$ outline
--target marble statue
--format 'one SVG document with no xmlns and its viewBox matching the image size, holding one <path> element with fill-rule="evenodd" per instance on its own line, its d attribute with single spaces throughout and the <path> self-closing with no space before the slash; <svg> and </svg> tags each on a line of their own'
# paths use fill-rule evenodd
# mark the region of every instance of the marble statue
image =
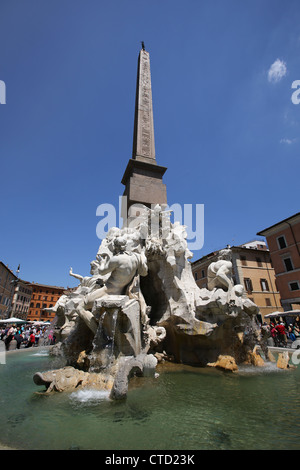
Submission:
<svg viewBox="0 0 300 470">
<path fill-rule="evenodd" d="M 94 260 L 90 264 L 90 274 L 93 276 L 84 276 L 74 273 L 71 267 L 69 273 L 69 274 L 80 281 L 79 286 L 72 292 L 68 295 L 65 294 L 61 296 L 53 307 L 46 308 L 45 311 L 55 313 L 57 318 L 56 333 L 59 339 L 65 339 L 75 325 L 78 315 L 77 308 L 79 303 L 84 296 L 103 285 L 103 280 L 101 276 L 99 276 L 99 263 Z"/>
<path fill-rule="evenodd" d="M 213 262 L 209 265 L 207 273 L 208 283 L 208 289 L 212 290 L 215 288 L 221 288 L 225 290 L 229 291 L 233 288 L 232 271 L 232 262 L 230 261 L 231 255 L 231 249 L 221 250 L 218 260 L 215 262 Z"/>
<path fill-rule="evenodd" d="M 220 253 L 220 257 L 208 267 L 208 288 L 200 289 L 195 282 L 190 263 L 191 253 L 188 249 L 186 227 L 170 221 L 170 213 L 156 205 L 152 210 L 144 206 L 134 226 L 113 227 L 100 245 L 95 260 L 91 262 L 91 277 L 74 274 L 70 268 L 70 275 L 79 280 L 80 284 L 70 295 L 61 297 L 53 309 L 62 319 L 60 344 L 53 347 L 66 359 L 68 378 L 72 369 L 84 368 L 87 374 L 108 370 L 111 378 L 111 398 L 118 399 L 126 397 L 129 379 L 133 373 L 155 375 L 156 357 L 172 357 L 177 362 L 206 366 L 220 363 L 219 357 L 232 357 L 238 363 L 249 357 L 249 352 L 260 339 L 255 319 L 259 308 L 247 298 L 242 285 L 234 285 L 232 275 L 231 250 L 225 250 Z M 42 375 L 37 375 L 36 382 L 43 383 Z M 58 377 L 63 377 L 66 372 L 62 371 Z M 50 378 L 44 381 L 49 384 Z M 73 383 L 70 378 L 67 383 Z"/>
<path fill-rule="evenodd" d="M 86 295 L 80 302 L 77 308 L 77 313 L 95 334 L 99 325 L 91 311 L 95 301 L 105 296 L 114 295 L 120 295 L 124 294 L 124 290 L 130 283 L 136 274 L 146 276 L 147 272 L 147 265 L 145 255 L 141 253 L 130 252 L 126 251 L 127 241 L 125 237 L 118 236 L 113 239 L 113 257 L 106 253 L 98 254 L 99 264 L 98 271 L 100 275 L 110 274 L 102 287 L 94 290 Z"/>
</svg>

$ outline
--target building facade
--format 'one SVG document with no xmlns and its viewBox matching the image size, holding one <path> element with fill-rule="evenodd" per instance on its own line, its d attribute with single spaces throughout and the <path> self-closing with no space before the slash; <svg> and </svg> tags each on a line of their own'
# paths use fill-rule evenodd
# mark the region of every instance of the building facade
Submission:
<svg viewBox="0 0 300 470">
<path fill-rule="evenodd" d="M 276 281 L 277 287 L 280 293 L 283 309 L 286 311 L 300 308 L 300 213 L 298 213 L 273 225 L 259 232 L 258 235 L 266 237 L 267 242 L 276 276 Z"/>
<path fill-rule="evenodd" d="M 12 312 L 10 316 L 26 320 L 29 312 L 30 303 L 32 294 L 32 288 L 29 282 L 19 279 L 16 282 L 15 289 L 12 302 Z"/>
<path fill-rule="evenodd" d="M 55 318 L 55 313 L 51 312 L 46 312 L 45 309 L 49 308 L 54 306 L 61 295 L 67 292 L 64 287 L 52 286 L 41 284 L 35 283 L 31 283 L 32 293 L 29 311 L 28 313 L 27 320 L 34 321 L 51 321 Z"/>
<path fill-rule="evenodd" d="M 238 246 L 231 247 L 233 271 L 233 278 L 234 284 L 242 284 L 245 289 L 245 295 L 259 307 L 261 315 L 260 321 L 263 321 L 265 315 L 277 311 L 282 311 L 280 295 L 276 286 L 275 276 L 275 272 L 272 266 L 270 254 L 265 242 L 254 240 L 254 241 Z M 207 288 L 207 268 L 212 262 L 216 261 L 221 250 L 211 253 L 192 263 L 192 269 L 197 285 L 201 288 Z"/>
<path fill-rule="evenodd" d="M 15 289 L 15 284 L 18 278 L 1 260 L 0 263 L 0 318 L 3 319 L 7 318 L 11 315 L 11 309 L 13 297 Z"/>
</svg>

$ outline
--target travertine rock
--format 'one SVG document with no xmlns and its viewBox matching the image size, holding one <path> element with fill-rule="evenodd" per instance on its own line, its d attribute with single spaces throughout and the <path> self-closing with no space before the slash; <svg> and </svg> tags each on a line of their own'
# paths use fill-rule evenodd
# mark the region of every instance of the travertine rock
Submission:
<svg viewBox="0 0 300 470">
<path fill-rule="evenodd" d="M 59 392 L 70 391 L 80 388 L 89 387 L 93 387 L 103 389 L 111 389 L 112 385 L 112 378 L 107 375 L 85 372 L 69 366 L 60 369 L 43 372 L 39 372 L 34 375 L 33 380 L 36 385 L 45 385 L 47 394 L 53 391 Z"/>
<path fill-rule="evenodd" d="M 208 363 L 207 366 L 212 367 L 213 367 L 227 371 L 235 372 L 238 371 L 238 367 L 236 363 L 234 358 L 230 356 L 226 356 L 220 355 L 215 363 Z"/>
<path fill-rule="evenodd" d="M 285 369 L 289 368 L 289 355 L 287 351 L 285 351 L 278 354 L 277 364 L 277 367 L 281 369 Z"/>
<path fill-rule="evenodd" d="M 265 363 L 260 354 L 255 351 L 248 351 L 245 362 L 246 364 L 250 364 L 259 367 L 261 367 L 265 365 Z"/>
</svg>

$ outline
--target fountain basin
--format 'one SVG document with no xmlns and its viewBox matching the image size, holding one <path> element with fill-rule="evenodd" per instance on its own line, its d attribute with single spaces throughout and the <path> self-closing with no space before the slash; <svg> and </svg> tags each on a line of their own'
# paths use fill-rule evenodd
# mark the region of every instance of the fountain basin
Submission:
<svg viewBox="0 0 300 470">
<path fill-rule="evenodd" d="M 160 375 L 158 379 L 146 377 L 132 378 L 126 401 L 111 401 L 105 391 L 92 390 L 88 388 L 70 392 L 46 395 L 41 392 L 45 387 L 37 387 L 33 382 L 32 377 L 36 370 L 51 370 L 58 367 L 57 359 L 45 355 L 47 351 L 37 349 L 14 351 L 7 354 L 6 364 L 0 366 L 0 422 L 2 426 L 0 443 L 18 449 L 81 449 L 126 450 L 137 449 L 174 450 L 277 449 L 295 450 L 299 448 L 300 428 L 297 418 L 300 412 L 298 393 L 300 374 L 299 367 L 292 371 L 278 369 L 275 363 L 266 363 L 265 367 L 239 366 L 239 372 L 229 374 L 215 369 L 186 366 L 170 363 L 158 364 L 157 369 Z"/>
</svg>

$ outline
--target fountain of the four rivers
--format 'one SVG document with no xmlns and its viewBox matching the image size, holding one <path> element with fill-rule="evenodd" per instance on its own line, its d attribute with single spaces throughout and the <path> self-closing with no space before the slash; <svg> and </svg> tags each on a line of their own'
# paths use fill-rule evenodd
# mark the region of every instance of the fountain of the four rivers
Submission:
<svg viewBox="0 0 300 470">
<path fill-rule="evenodd" d="M 31 405 L 43 407 L 45 398 L 48 409 L 45 420 L 49 440 L 54 410 L 60 409 L 63 417 L 67 406 L 59 407 L 59 401 L 52 407 L 48 398 L 71 396 L 92 397 L 85 402 L 92 404 L 96 394 L 104 393 L 107 400 L 96 425 L 90 411 L 81 416 L 82 435 L 91 427 L 89 441 L 79 445 L 84 448 L 166 448 L 253 448 L 257 447 L 257 428 L 244 441 L 232 443 L 233 437 L 228 431 L 234 425 L 227 419 L 241 420 L 237 440 L 249 427 L 242 420 L 252 406 L 248 393 L 260 393 L 264 386 L 256 382 L 248 383 L 228 382 L 228 377 L 243 377 L 246 363 L 257 370 L 270 370 L 278 377 L 278 371 L 261 337 L 256 318 L 258 307 L 246 297 L 243 286 L 233 284 L 230 249 L 222 251 L 219 259 L 208 267 L 208 287 L 200 289 L 195 282 L 189 261 L 193 254 L 188 249 L 186 228 L 176 221 L 172 222 L 167 206 L 166 187 L 161 180 L 167 168 L 157 165 L 155 154 L 149 53 L 143 48 L 139 53 L 134 127 L 133 154 L 129 161 L 122 180 L 124 187 L 123 226 L 111 228 L 91 263 L 90 277 L 69 273 L 79 279 L 79 285 L 71 294 L 62 296 L 55 306 L 57 344 L 51 348 L 52 363 L 43 369 L 37 369 L 31 376 L 37 386 L 42 386 L 31 401 Z M 133 404 L 131 397 L 139 408 L 139 424 L 148 419 L 147 412 L 143 413 L 141 403 L 151 403 L 151 413 L 157 412 L 154 425 L 147 422 L 148 435 L 145 441 L 139 433 L 133 437 L 131 429 Z M 165 398 L 168 388 L 168 371 L 175 374 L 181 384 L 179 390 L 177 382 L 173 384 L 176 406 Z M 118 420 L 108 418 L 108 406 L 113 407 L 112 415 L 130 427 L 121 436 L 115 425 Z M 61 442 L 53 444 L 54 448 L 74 445 L 61 443 L 74 426 L 68 421 L 68 431 L 59 424 Z M 273 388 L 273 383 L 260 402 L 264 410 L 268 410 L 268 395 Z M 198 425 L 192 423 L 197 415 L 204 432 L 200 440 Z M 166 443 L 158 430 L 158 426 L 170 437 Z M 96 444 L 92 441 L 103 431 L 106 435 Z M 156 393 L 163 410 L 152 402 Z M 241 392 L 247 401 L 238 409 Z M 215 403 L 209 409 L 209 399 Z M 34 445 L 39 448 L 37 435 Z M 190 380 L 193 375 L 198 385 Z M 58 368 L 50 367 L 54 364 L 59 364 Z M 272 447 L 270 437 L 267 446 Z M 289 381 L 294 374 L 289 372 Z M 192 408 L 199 401 L 198 408 Z"/>
<path fill-rule="evenodd" d="M 237 363 L 248 361 L 255 345 L 260 339 L 256 322 L 257 306 L 245 297 L 243 286 L 233 284 L 230 250 L 221 251 L 220 259 L 209 267 L 207 288 L 199 289 L 194 279 L 189 260 L 192 256 L 187 244 L 185 227 L 176 222 L 172 223 L 170 211 L 164 210 L 167 205 L 166 188 L 161 179 L 167 168 L 157 165 L 155 154 L 151 82 L 149 53 L 143 47 L 139 54 L 137 80 L 133 146 L 133 154 L 127 165 L 122 181 L 125 186 L 122 212 L 124 223 L 122 228 L 112 227 L 102 242 L 95 259 L 91 264 L 91 277 L 78 276 L 81 285 L 70 295 L 61 297 L 54 308 L 58 319 L 57 330 L 58 344 L 51 352 L 64 356 L 67 366 L 58 370 L 35 374 L 34 380 L 37 385 L 45 384 L 48 391 L 90 386 L 109 388 L 111 399 L 126 398 L 129 378 L 133 375 L 154 376 L 158 358 L 165 357 L 180 363 L 204 366 L 214 363 L 237 369 Z"/>
</svg>

